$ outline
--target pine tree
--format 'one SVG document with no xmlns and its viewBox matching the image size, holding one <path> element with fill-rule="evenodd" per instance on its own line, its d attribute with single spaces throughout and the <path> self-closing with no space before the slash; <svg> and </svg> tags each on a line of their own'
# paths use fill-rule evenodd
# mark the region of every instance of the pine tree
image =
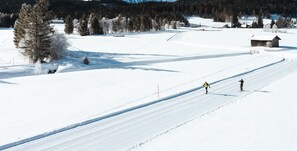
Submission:
<svg viewBox="0 0 297 151">
<path fill-rule="evenodd" d="M 112 22 L 112 29 L 114 33 L 118 33 L 119 31 L 120 26 L 119 17 L 117 17 L 113 19 Z"/>
<path fill-rule="evenodd" d="M 232 16 L 232 20 L 231 27 L 233 28 L 237 28 L 241 27 L 241 24 L 239 22 L 238 17 L 236 13 L 235 12 Z"/>
<path fill-rule="evenodd" d="M 17 48 L 22 47 L 20 43 L 25 37 L 26 31 L 28 28 L 29 23 L 28 22 L 28 18 L 30 15 L 32 7 L 31 5 L 23 4 L 20 11 L 19 16 L 20 17 L 16 20 L 14 28 L 14 44 L 16 47 Z"/>
<path fill-rule="evenodd" d="M 258 27 L 259 28 L 263 28 L 264 24 L 263 25 L 263 20 L 262 16 L 259 16 L 258 19 L 257 23 Z"/>
<path fill-rule="evenodd" d="M 108 34 L 109 32 L 109 22 L 108 24 L 109 20 L 107 18 L 103 17 L 100 22 L 103 24 L 101 24 L 102 26 L 103 34 Z"/>
<path fill-rule="evenodd" d="M 91 26 L 90 26 L 92 29 L 93 33 L 91 33 L 96 35 L 97 34 L 103 34 L 103 30 L 99 23 L 99 21 L 97 17 L 95 16 L 91 21 Z"/>
<path fill-rule="evenodd" d="M 140 31 L 145 32 L 146 31 L 150 31 L 152 28 L 152 22 L 150 18 L 146 16 L 142 16 L 141 18 L 141 22 Z"/>
<path fill-rule="evenodd" d="M 275 23 L 275 22 L 272 18 L 270 25 L 271 29 Z"/>
<path fill-rule="evenodd" d="M 99 22 L 98 18 L 95 13 L 91 13 L 89 17 L 89 22 L 88 20 L 89 25 L 88 26 L 89 30 L 89 34 L 92 35 L 103 34 L 103 29 Z"/>
<path fill-rule="evenodd" d="M 133 21 L 134 30 L 137 32 L 140 31 L 141 25 L 141 18 L 138 16 L 136 16 Z"/>
<path fill-rule="evenodd" d="M 128 32 L 133 32 L 134 30 L 133 22 L 132 19 L 128 18 L 128 26 L 127 24 L 128 27 L 127 28 Z"/>
<path fill-rule="evenodd" d="M 92 26 L 92 22 L 95 17 L 96 17 L 95 13 L 91 13 L 89 16 L 88 21 L 88 26 L 89 34 L 92 35 L 94 34 L 94 30 Z"/>
<path fill-rule="evenodd" d="M 65 23 L 65 27 L 64 32 L 67 34 L 72 34 L 74 29 L 74 27 L 72 19 L 70 15 L 69 14 L 66 18 Z"/>
<path fill-rule="evenodd" d="M 82 15 L 84 16 L 80 19 L 79 24 L 79 32 L 81 36 L 85 36 L 89 34 L 88 27 L 88 23 L 86 17 L 86 15 Z"/>
<path fill-rule="evenodd" d="M 43 61 L 46 59 L 51 58 L 51 48 L 52 36 L 54 32 L 52 27 L 50 25 L 50 20 L 51 20 L 48 8 L 49 8 L 49 0 L 39 0 L 36 2 L 38 3 L 33 6 L 32 11 L 28 20 L 29 24 L 28 29 L 26 32 L 25 41 L 25 49 L 23 53 L 24 55 L 29 57 L 30 61 L 34 63 L 38 61 L 39 60 Z"/>
</svg>

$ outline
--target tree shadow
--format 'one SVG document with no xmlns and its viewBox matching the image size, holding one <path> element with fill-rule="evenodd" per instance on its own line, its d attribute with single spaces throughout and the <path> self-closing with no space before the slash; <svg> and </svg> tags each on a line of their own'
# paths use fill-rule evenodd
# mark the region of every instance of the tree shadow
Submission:
<svg viewBox="0 0 297 151">
<path fill-rule="evenodd" d="M 8 84 L 13 85 L 11 84 L 16 84 L 16 83 L 4 81 L 2 80 L 0 80 L 0 84 Z"/>
<path fill-rule="evenodd" d="M 281 47 L 271 48 L 264 51 L 271 52 L 276 52 L 291 51 L 297 51 L 297 47 L 291 46 L 279 46 Z"/>
<path fill-rule="evenodd" d="M 153 67 L 151 66 L 155 64 L 176 62 L 194 60 L 205 59 L 226 57 L 243 55 L 247 55 L 250 53 L 236 53 L 224 54 L 202 55 L 180 56 L 173 55 L 151 54 L 129 53 L 107 53 L 99 52 L 83 51 L 80 50 L 76 51 L 68 51 L 62 59 L 48 63 L 42 64 L 42 70 L 41 74 L 46 74 L 50 70 L 57 70 L 56 74 L 57 73 L 64 72 L 73 72 L 85 70 L 108 69 L 118 69 L 141 70 L 147 71 L 166 72 L 180 72 L 175 70 Z M 37 75 L 34 73 L 35 65 L 31 65 L 11 66 L 5 66 L 5 70 L 1 71 L 0 69 L 0 79 L 5 79 L 15 77 L 28 76 Z M 83 63 L 83 57 L 87 57 L 90 62 L 88 65 Z M 22 69 L 20 70 L 12 70 L 17 67 Z"/>
<path fill-rule="evenodd" d="M 226 96 L 233 97 L 237 97 L 237 95 L 228 94 L 222 93 L 217 93 L 209 92 L 209 94 L 221 96 Z"/>
<path fill-rule="evenodd" d="M 254 92 L 267 93 L 271 93 L 271 91 L 261 90 L 255 90 Z"/>
<path fill-rule="evenodd" d="M 137 70 L 155 71 L 172 72 L 177 72 L 177 71 L 165 69 L 154 68 L 148 67 L 144 67 L 146 66 L 154 63 L 155 62 L 150 62 L 153 57 L 154 58 L 168 58 L 175 57 L 177 56 L 170 55 L 148 54 L 136 54 L 114 53 L 104 53 L 98 52 L 78 51 L 69 51 L 67 55 L 61 60 L 54 63 L 64 65 L 71 64 L 71 68 L 65 69 L 62 71 L 64 72 L 80 70 L 106 69 L 117 68 Z M 86 65 L 82 63 L 82 58 L 83 58 L 86 57 L 89 59 L 90 63 L 89 65 Z M 144 60 L 150 60 L 150 61 L 130 61 L 128 60 L 138 59 L 140 58 Z M 124 60 L 122 61 L 119 60 Z"/>
</svg>

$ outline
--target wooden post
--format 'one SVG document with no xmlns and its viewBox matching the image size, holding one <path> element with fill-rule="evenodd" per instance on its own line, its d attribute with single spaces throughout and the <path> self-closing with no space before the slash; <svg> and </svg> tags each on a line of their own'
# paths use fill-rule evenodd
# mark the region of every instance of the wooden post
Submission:
<svg viewBox="0 0 297 151">
<path fill-rule="evenodd" d="M 160 98 L 159 85 L 159 83 L 157 88 L 158 90 L 158 100 Z"/>
</svg>

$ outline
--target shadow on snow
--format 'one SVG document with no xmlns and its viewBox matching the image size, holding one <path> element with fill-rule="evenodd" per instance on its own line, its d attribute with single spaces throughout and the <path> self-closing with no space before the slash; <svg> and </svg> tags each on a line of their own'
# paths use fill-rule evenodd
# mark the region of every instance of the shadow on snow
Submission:
<svg viewBox="0 0 297 151">
<path fill-rule="evenodd" d="M 60 60 L 52 62 L 48 64 L 42 64 L 43 72 L 39 74 L 46 74 L 47 71 L 57 69 L 57 72 L 72 72 L 85 70 L 106 69 L 119 69 L 142 70 L 146 71 L 169 72 L 180 72 L 174 70 L 152 67 L 150 66 L 154 64 L 165 63 L 170 63 L 174 62 L 194 60 L 216 58 L 227 57 L 245 55 L 249 55 L 249 53 L 241 53 L 219 54 L 202 55 L 180 56 L 169 55 L 151 54 L 144 54 L 112 53 L 91 52 L 85 51 L 68 51 L 65 56 L 65 57 Z M 16 65 L 14 66 L 0 66 L 4 70 L 0 71 L 0 79 L 4 79 L 16 77 L 37 75 L 35 73 L 35 65 Z M 90 63 L 89 65 L 83 64 L 83 58 L 86 57 L 89 59 Z M 9 70 L 16 68 L 20 68 L 21 66 L 21 70 Z"/>
</svg>

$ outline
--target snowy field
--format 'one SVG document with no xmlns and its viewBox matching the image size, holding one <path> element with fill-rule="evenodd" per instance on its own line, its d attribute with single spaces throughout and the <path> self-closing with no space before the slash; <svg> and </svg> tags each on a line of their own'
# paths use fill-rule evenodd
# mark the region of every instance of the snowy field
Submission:
<svg viewBox="0 0 297 151">
<path fill-rule="evenodd" d="M 179 128 L 167 134 L 157 138 L 141 147 L 136 150 L 145 151 L 154 151 L 158 150 L 167 151 L 194 151 L 198 149 L 200 150 L 219 151 L 239 151 L 237 150 L 246 151 L 262 151 L 266 150 L 273 151 L 293 151 L 297 150 L 297 130 L 296 132 L 297 122 L 296 118 L 297 114 L 297 105 L 296 101 L 297 95 L 293 89 L 296 87 L 296 78 L 297 74 L 296 73 L 286 78 L 280 80 L 250 95 L 240 98 L 236 101 L 218 110 Z"/>
<path fill-rule="evenodd" d="M 206 81 L 211 83 L 242 73 L 281 61 L 284 57 L 290 60 L 295 60 L 297 52 L 296 38 L 297 31 L 293 29 L 277 34 L 281 39 L 279 48 L 250 48 L 250 39 L 252 35 L 268 35 L 273 33 L 264 32 L 260 29 L 190 29 L 170 30 L 162 32 L 127 34 L 123 37 L 103 36 L 89 36 L 83 37 L 76 35 L 67 36 L 71 45 L 67 54 L 63 59 L 41 67 L 28 63 L 20 54 L 13 44 L 13 29 L 1 29 L 0 30 L 0 122 L 0 146 L 5 144 L 14 142 L 88 120 L 102 116 L 131 107 L 181 93 L 188 90 L 198 88 Z M 278 150 L 275 146 L 265 147 L 260 145 L 271 144 L 278 145 L 280 150 L 297 150 L 296 121 L 289 121 L 289 119 L 295 119 L 297 115 L 293 109 L 297 106 L 294 90 L 297 80 L 288 74 L 288 78 L 282 77 L 282 81 L 274 81 L 271 85 L 244 97 L 235 98 L 233 103 L 215 112 L 199 118 L 169 134 L 160 137 L 136 149 L 153 150 L 195 150 L 201 147 L 205 150 L 274 150 Z M 81 62 L 83 57 L 88 57 L 91 65 L 85 65 Z M 58 69 L 58 73 L 50 75 L 46 74 L 49 69 Z M 237 146 L 228 149 L 232 140 L 237 141 Z M 63 25 L 54 25 L 59 31 L 63 32 Z M 265 126 L 273 124 L 275 125 L 266 130 Z M 250 50 L 257 53 L 251 55 Z M 288 71 L 289 74 L 296 71 Z M 284 132 L 278 129 L 286 129 Z M 178 142 L 172 144 L 172 140 Z M 226 141 L 225 145 L 222 140 Z M 244 130 L 244 134 L 240 134 Z"/>
</svg>

